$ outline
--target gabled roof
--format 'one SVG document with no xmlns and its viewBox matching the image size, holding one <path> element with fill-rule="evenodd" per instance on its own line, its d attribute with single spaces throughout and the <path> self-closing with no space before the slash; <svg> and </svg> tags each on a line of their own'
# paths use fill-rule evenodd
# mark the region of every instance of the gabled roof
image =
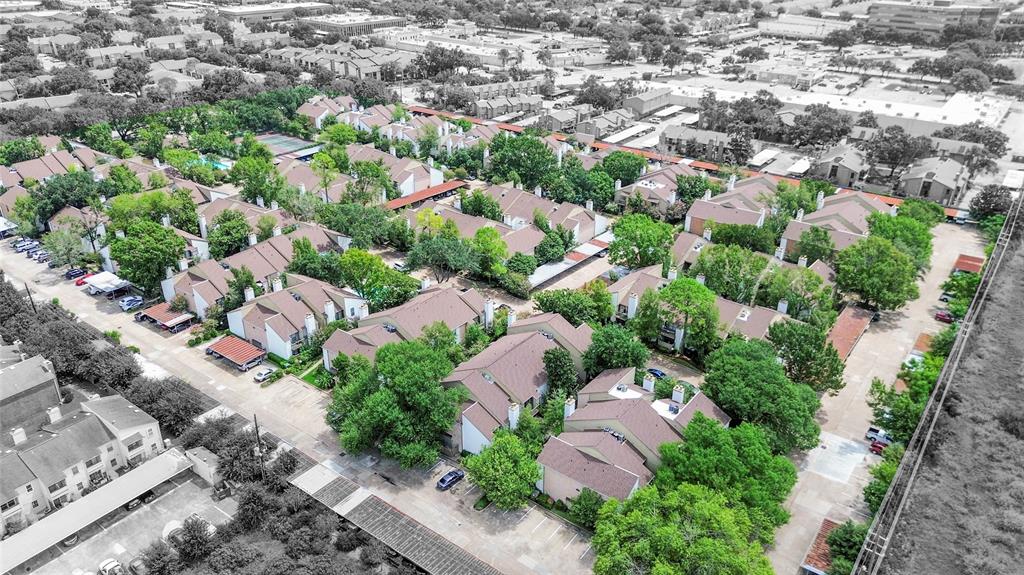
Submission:
<svg viewBox="0 0 1024 575">
<path fill-rule="evenodd" d="M 716 296 L 716 306 L 719 312 L 719 335 L 725 336 L 735 331 L 750 339 L 765 339 L 770 325 L 787 317 L 773 309 L 760 306 L 749 306 Z"/>
<path fill-rule="evenodd" d="M 653 409 L 651 403 L 643 399 L 621 399 L 612 401 L 592 402 L 574 412 L 567 420 L 575 422 L 593 421 L 598 422 L 615 420 L 627 430 L 651 452 L 657 453 L 662 444 L 681 441 L 681 436 L 675 431 L 670 423 Z"/>
<path fill-rule="evenodd" d="M 678 265 L 695 263 L 701 251 L 705 248 L 714 244 L 700 236 L 684 231 L 677 235 L 672 246 L 671 251 L 674 264 Z"/>
<path fill-rule="evenodd" d="M 561 341 L 565 342 L 572 346 L 577 353 L 582 354 L 590 347 L 593 335 L 593 330 L 586 322 L 574 328 L 561 314 L 549 312 L 528 317 L 517 321 L 509 328 L 508 333 L 521 333 L 525 331 L 538 331 L 542 333 L 550 332 Z"/>
<path fill-rule="evenodd" d="M 99 448 L 114 439 L 113 435 L 106 429 L 96 416 L 85 412 L 78 412 L 64 417 L 56 423 L 45 427 L 53 431 L 43 431 L 30 435 L 28 442 L 28 447 L 20 449 L 20 455 L 26 466 L 47 486 L 65 478 L 64 471 L 70 466 L 100 454 Z"/>
<path fill-rule="evenodd" d="M 420 336 L 424 328 L 441 320 L 452 328 L 462 326 L 474 321 L 483 313 L 484 305 L 483 297 L 474 288 L 463 291 L 453 288 L 434 288 L 422 292 L 411 300 L 399 306 L 368 315 L 360 320 L 361 326 L 376 323 L 394 325 L 405 338 L 412 339 Z"/>
<path fill-rule="evenodd" d="M 157 423 L 156 419 L 139 408 L 120 395 L 114 395 L 88 401 L 81 404 L 82 409 L 95 414 L 108 424 L 116 429 L 124 429 Z"/>
<path fill-rule="evenodd" d="M 643 464 L 643 459 L 626 443 L 603 431 L 586 431 L 582 432 L 566 432 L 549 438 L 537 460 L 542 466 L 556 471 L 599 493 L 604 497 L 625 500 L 632 492 L 634 488 L 646 485 L 654 475 Z"/>
<path fill-rule="evenodd" d="M 557 343 L 540 333 L 534 333 L 509 334 L 497 340 L 480 353 L 456 367 L 446 381 L 459 381 L 478 373 L 484 381 L 499 388 L 516 403 L 522 404 L 533 398 L 535 406 L 539 402 L 542 386 L 548 382 L 544 368 L 543 357 L 545 350 L 557 348 Z M 500 418 L 500 413 L 494 413 L 495 418 Z M 473 393 L 473 388 L 467 385 Z"/>
<path fill-rule="evenodd" d="M 761 212 L 740 207 L 724 205 L 720 203 L 698 199 L 691 206 L 687 213 L 688 217 L 696 218 L 706 221 L 711 221 L 722 224 L 756 225 L 762 216 Z"/>
<path fill-rule="evenodd" d="M 383 325 L 376 324 L 356 328 L 348 331 L 336 330 L 323 345 L 323 348 L 335 354 L 342 353 L 347 356 L 360 355 L 366 358 L 372 362 L 375 358 L 376 352 L 379 347 L 387 343 L 398 342 L 403 340 L 397 332 L 386 329 Z"/>
<path fill-rule="evenodd" d="M 956 188 L 961 181 L 961 177 L 964 171 L 964 166 L 951 158 L 930 157 L 919 160 L 901 176 L 901 181 L 917 179 L 929 179 L 950 188 Z"/>
</svg>

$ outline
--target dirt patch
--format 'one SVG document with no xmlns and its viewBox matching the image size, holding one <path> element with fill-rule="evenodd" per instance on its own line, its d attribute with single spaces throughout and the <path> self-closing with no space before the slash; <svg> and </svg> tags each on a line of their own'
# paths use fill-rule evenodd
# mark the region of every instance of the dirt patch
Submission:
<svg viewBox="0 0 1024 575">
<path fill-rule="evenodd" d="M 1020 321 L 1020 303 L 1024 298 L 1024 226 L 1020 222 L 988 295 L 946 401 L 880 572 L 885 575 L 1020 574 L 1024 562 L 1024 477 L 1020 471 L 1024 460 L 1024 442 L 1020 414 L 1024 412 L 1024 322 Z"/>
</svg>

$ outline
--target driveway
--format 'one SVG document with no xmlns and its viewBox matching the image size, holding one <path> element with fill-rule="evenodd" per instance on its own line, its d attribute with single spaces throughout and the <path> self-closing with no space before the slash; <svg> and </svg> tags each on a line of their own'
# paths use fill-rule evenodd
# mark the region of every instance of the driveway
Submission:
<svg viewBox="0 0 1024 575">
<path fill-rule="evenodd" d="M 406 479 L 393 485 L 382 477 L 403 477 L 390 461 L 380 462 L 371 457 L 342 454 L 335 434 L 324 422 L 325 411 L 330 401 L 330 393 L 319 390 L 294 378 L 284 378 L 265 388 L 253 383 L 251 373 L 243 373 L 205 354 L 205 346 L 186 348 L 187 333 L 167 334 L 144 322 L 140 323 L 103 298 L 94 298 L 56 272 L 17 255 L 5 244 L 0 249 L 0 266 L 17 286 L 27 283 L 37 301 L 58 298 L 62 305 L 102 331 L 116 329 L 122 334 L 121 343 L 140 348 L 140 361 L 151 374 L 162 370 L 182 378 L 229 409 L 249 419 L 256 415 L 261 426 L 298 448 L 318 462 L 326 462 L 413 518 L 507 573 L 589 573 L 593 558 L 586 537 L 566 535 L 567 543 L 555 544 L 569 529 L 561 520 L 549 519 L 533 534 L 521 522 L 527 519 L 540 525 L 540 511 L 532 510 L 522 517 L 511 514 L 496 516 L 486 512 L 461 511 L 459 502 L 448 494 L 433 493 L 433 482 L 425 477 L 418 480 Z M 457 530 L 452 528 L 453 516 L 462 523 Z M 531 304 L 526 301 L 518 300 L 519 307 Z"/>
<path fill-rule="evenodd" d="M 82 540 L 70 548 L 60 548 L 61 555 L 34 570 L 39 575 L 80 575 L 87 572 L 95 572 L 102 561 L 112 557 L 125 566 L 154 541 L 160 538 L 164 525 L 173 520 L 181 521 L 194 512 L 216 525 L 229 521 L 238 507 L 233 498 L 215 501 L 211 498 L 212 489 L 194 474 L 189 473 L 164 486 L 168 491 L 164 494 L 158 489 L 158 498 L 149 504 L 141 506 L 130 512 L 121 509 L 111 518 L 106 518 L 80 535 Z"/>
<path fill-rule="evenodd" d="M 920 285 L 920 297 L 898 311 L 884 312 L 881 320 L 871 324 L 848 358 L 844 373 L 845 387 L 835 396 L 824 396 L 818 418 L 822 431 L 822 442 L 817 448 L 797 458 L 798 482 L 784 506 L 791 512 L 791 520 L 776 533 L 776 544 L 768 553 L 778 575 L 793 575 L 799 572 L 799 567 L 824 518 L 842 521 L 851 518 L 861 521 L 870 521 L 869 512 L 863 501 L 862 489 L 870 480 L 867 467 L 880 459 L 867 452 L 867 443 L 862 437 L 873 415 L 866 401 L 871 382 L 876 377 L 889 384 L 894 381 L 905 358 L 921 332 L 936 333 L 946 326 L 933 318 L 935 312 L 945 306 L 938 301 L 942 284 L 949 275 L 959 254 L 984 256 L 984 243 L 975 229 L 951 224 L 941 224 L 934 228 L 933 253 L 930 267 Z"/>
</svg>

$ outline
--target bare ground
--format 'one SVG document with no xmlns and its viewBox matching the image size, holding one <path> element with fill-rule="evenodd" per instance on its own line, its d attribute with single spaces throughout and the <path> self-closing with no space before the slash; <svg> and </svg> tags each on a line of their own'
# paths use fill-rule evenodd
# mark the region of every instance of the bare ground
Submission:
<svg viewBox="0 0 1024 575">
<path fill-rule="evenodd" d="M 1024 250 L 1021 245 L 1024 231 L 1020 222 L 976 323 L 930 443 L 880 572 L 884 575 L 1024 574 L 1024 321 L 1020 312 L 1024 294 Z"/>
</svg>

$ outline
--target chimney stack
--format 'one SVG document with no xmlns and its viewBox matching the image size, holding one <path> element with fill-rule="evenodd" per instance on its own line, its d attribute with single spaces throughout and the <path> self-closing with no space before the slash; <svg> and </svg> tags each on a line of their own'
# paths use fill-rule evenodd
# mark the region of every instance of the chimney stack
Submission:
<svg viewBox="0 0 1024 575">
<path fill-rule="evenodd" d="M 200 234 L 201 238 L 206 239 L 208 235 L 207 222 L 205 215 L 199 215 L 199 226 Z"/>
<path fill-rule="evenodd" d="M 563 413 L 564 418 L 567 419 L 575 412 L 576 406 L 576 401 L 574 397 L 570 397 L 566 399 L 564 404 Z"/>
<path fill-rule="evenodd" d="M 782 314 L 787 314 L 788 310 L 788 300 L 784 299 L 780 299 L 777 305 L 777 311 Z"/>
<path fill-rule="evenodd" d="M 638 306 L 638 295 L 635 293 L 630 293 L 627 304 L 627 319 L 633 319 L 636 314 Z"/>
<path fill-rule="evenodd" d="M 257 244 L 258 242 L 258 238 L 256 233 L 250 233 L 248 236 L 248 244 L 249 246 L 253 246 Z"/>
<path fill-rule="evenodd" d="M 737 176 L 735 174 L 731 174 L 729 178 L 727 186 L 728 191 L 732 191 L 734 188 L 737 180 Z"/>
<path fill-rule="evenodd" d="M 484 326 L 488 329 L 492 328 L 494 319 L 495 307 L 495 303 L 493 299 L 488 299 L 485 301 L 484 314 Z"/>
<path fill-rule="evenodd" d="M 300 196 L 301 195 L 306 193 L 306 189 L 305 184 L 300 182 L 298 187 L 299 191 Z"/>
<path fill-rule="evenodd" d="M 272 281 L 272 291 L 275 292 L 281 291 L 283 289 L 283 285 L 282 280 L 280 276 L 275 276 Z"/>
<path fill-rule="evenodd" d="M 655 379 L 653 375 L 649 374 L 645 374 L 643 380 L 642 386 L 645 391 L 650 392 L 654 392 L 655 383 Z"/>
<path fill-rule="evenodd" d="M 519 420 L 521 406 L 517 403 L 513 403 L 508 405 L 508 411 L 509 429 L 513 431 L 517 429 Z"/>
<path fill-rule="evenodd" d="M 169 266 L 165 268 L 165 275 L 167 279 L 168 279 L 172 278 L 174 274 L 174 270 L 173 267 Z"/>
<path fill-rule="evenodd" d="M 801 207 L 797 212 L 795 217 L 796 221 L 800 222 L 804 219 L 805 212 Z"/>
<path fill-rule="evenodd" d="M 706 189 L 702 198 L 705 201 L 710 201 L 712 196 L 710 188 L 709 188 L 707 189 Z"/>
<path fill-rule="evenodd" d="M 824 195 L 823 191 L 819 191 L 816 198 L 816 208 L 817 210 L 821 210 L 823 208 L 824 204 Z"/>
<path fill-rule="evenodd" d="M 808 265 L 808 260 L 806 256 L 800 256 L 798 260 L 798 265 L 801 267 L 807 267 Z"/>
<path fill-rule="evenodd" d="M 534 190 L 534 195 L 539 198 L 542 197 L 542 191 L 541 186 L 536 186 Z"/>
<path fill-rule="evenodd" d="M 706 278 L 704 274 L 698 274 L 695 279 L 698 283 L 702 285 L 705 285 Z"/>
<path fill-rule="evenodd" d="M 774 253 L 774 258 L 778 260 L 782 260 L 784 257 L 784 249 L 781 245 L 776 248 L 776 249 Z"/>
<path fill-rule="evenodd" d="M 586 200 L 585 205 L 585 209 L 592 211 L 594 210 L 594 204 L 593 200 Z"/>
<path fill-rule="evenodd" d="M 622 185 L 622 183 L 620 179 L 616 179 L 614 183 L 616 191 L 621 189 Z"/>
<path fill-rule="evenodd" d="M 170 227 L 171 223 L 171 220 L 169 215 L 165 214 L 161 217 L 161 222 L 164 227 Z"/>
<path fill-rule="evenodd" d="M 15 445 L 19 445 L 27 441 L 27 436 L 25 431 L 23 427 L 18 427 L 10 429 L 10 434 L 13 442 Z"/>
<path fill-rule="evenodd" d="M 506 328 L 509 329 L 513 326 L 517 319 L 517 313 L 513 310 L 509 310 L 507 317 Z"/>
<path fill-rule="evenodd" d="M 709 227 L 705 227 L 705 228 L 702 235 L 703 239 L 710 242 L 712 237 L 712 229 Z"/>
<path fill-rule="evenodd" d="M 420 290 L 423 291 L 428 289 L 431 285 L 431 281 L 429 278 L 425 278 L 421 280 L 421 286 Z"/>
<path fill-rule="evenodd" d="M 183 258 L 181 259 L 180 259 L 178 263 L 179 269 L 181 271 L 186 271 L 188 268 L 189 261 L 187 259 Z"/>
<path fill-rule="evenodd" d="M 335 321 L 336 315 L 336 309 L 334 301 L 329 298 L 324 302 L 324 311 L 325 321 L 329 323 L 330 322 Z"/>
<path fill-rule="evenodd" d="M 275 226 L 272 231 L 272 235 L 276 237 L 277 236 L 281 236 L 282 234 L 282 228 L 279 226 Z"/>
<path fill-rule="evenodd" d="M 262 208 L 265 208 L 265 201 L 263 197 L 261 196 L 257 196 L 256 199 L 256 205 Z"/>
<path fill-rule="evenodd" d="M 246 286 L 244 289 L 244 301 L 247 302 L 252 301 L 255 297 L 255 292 L 252 286 Z"/>
<path fill-rule="evenodd" d="M 62 417 L 60 405 L 51 407 L 47 411 L 48 417 L 51 424 L 58 422 Z"/>
<path fill-rule="evenodd" d="M 667 278 L 669 282 L 676 280 L 678 276 L 678 269 L 674 267 L 670 266 L 667 273 Z"/>
<path fill-rule="evenodd" d="M 680 404 L 684 403 L 685 392 L 685 388 L 681 385 L 675 385 L 672 391 L 672 401 Z"/>
<path fill-rule="evenodd" d="M 273 199 L 270 203 L 270 210 L 275 211 L 279 209 L 279 205 L 277 201 Z"/>
<path fill-rule="evenodd" d="M 307 313 L 304 319 L 304 325 L 306 333 L 306 338 L 312 337 L 316 333 L 317 329 L 317 324 L 313 313 Z"/>
</svg>

